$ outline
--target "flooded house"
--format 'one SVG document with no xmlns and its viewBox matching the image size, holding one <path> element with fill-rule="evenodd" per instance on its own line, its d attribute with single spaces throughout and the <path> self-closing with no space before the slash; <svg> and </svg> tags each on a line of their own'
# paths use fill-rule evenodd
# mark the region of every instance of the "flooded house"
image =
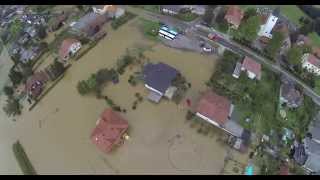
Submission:
<svg viewBox="0 0 320 180">
<path fill-rule="evenodd" d="M 159 63 L 155 64 L 150 63 L 146 65 L 145 64 L 143 71 L 143 78 L 145 83 L 145 87 L 150 90 L 148 97 L 149 100 L 158 103 L 163 96 L 167 97 L 167 98 L 171 99 L 176 89 L 176 87 L 172 86 L 172 81 L 178 76 L 179 72 L 179 71 L 172 67 L 168 65 L 163 63 Z"/>
<path fill-rule="evenodd" d="M 93 36 L 100 31 L 103 25 L 107 22 L 109 18 L 107 16 L 98 14 L 93 12 L 89 12 L 89 13 L 79 19 L 76 23 L 72 25 L 71 31 L 72 31 L 78 34 L 83 35 L 89 38 L 95 37 Z"/>
<path fill-rule="evenodd" d="M 80 49 L 81 47 L 81 43 L 80 41 L 76 39 L 69 38 L 64 40 L 63 41 L 60 47 L 59 52 L 59 57 L 65 62 L 72 56 L 76 54 Z"/>
<path fill-rule="evenodd" d="M 123 118 L 116 112 L 114 112 L 111 108 L 107 108 L 101 115 L 96 124 L 96 126 L 91 135 L 91 139 L 92 143 L 96 145 L 100 150 L 106 153 L 108 153 L 112 151 L 116 145 L 120 145 L 124 140 L 127 137 L 126 132 L 128 128 L 128 122 Z"/>
<path fill-rule="evenodd" d="M 27 79 L 26 83 L 25 84 L 25 90 L 27 93 L 27 94 L 29 97 L 34 99 L 38 97 L 42 92 L 46 83 L 49 79 L 49 78 L 45 72 L 41 71 L 35 73 Z"/>
<path fill-rule="evenodd" d="M 229 140 L 233 141 L 232 145 L 234 148 L 244 152 L 247 150 L 251 140 L 251 133 L 239 125 L 232 117 L 234 106 L 230 101 L 230 100 L 225 97 L 221 96 L 210 90 L 208 90 L 202 94 L 195 108 L 196 116 L 197 116 L 211 124 L 221 129 L 229 134 Z"/>
</svg>

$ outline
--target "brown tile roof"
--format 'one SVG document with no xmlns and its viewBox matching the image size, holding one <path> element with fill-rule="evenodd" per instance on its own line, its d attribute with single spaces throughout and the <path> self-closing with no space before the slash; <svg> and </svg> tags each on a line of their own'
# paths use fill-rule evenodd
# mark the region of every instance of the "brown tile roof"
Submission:
<svg viewBox="0 0 320 180">
<path fill-rule="evenodd" d="M 234 5 L 230 5 L 228 8 L 228 9 L 224 18 L 228 21 L 228 23 L 235 25 L 237 27 L 239 26 L 244 15 L 244 13 L 239 7 L 239 6 Z"/>
<path fill-rule="evenodd" d="M 81 42 L 75 39 L 69 38 L 68 38 L 64 40 L 63 41 L 61 45 L 59 50 L 59 54 L 60 58 L 64 59 L 64 57 L 68 55 L 70 46 L 75 43 Z"/>
<path fill-rule="evenodd" d="M 231 106 L 231 102 L 225 97 L 221 96 L 210 90 L 206 92 L 205 92 L 198 103 L 196 110 L 196 111 L 202 115 L 207 117 L 221 125 L 224 125 L 226 121 L 227 121 Z"/>
<path fill-rule="evenodd" d="M 122 139 L 123 134 L 125 133 L 128 128 L 128 122 L 122 118 L 119 114 L 115 112 L 110 108 L 108 108 L 102 113 L 99 121 L 96 127 L 92 133 L 91 136 L 91 140 L 98 148 L 104 152 L 109 152 L 112 150 L 113 146 L 120 143 Z"/>
<path fill-rule="evenodd" d="M 249 71 L 253 73 L 259 78 L 261 74 L 261 64 L 258 63 L 250 58 L 246 56 L 244 60 L 243 61 L 242 67 Z"/>
</svg>

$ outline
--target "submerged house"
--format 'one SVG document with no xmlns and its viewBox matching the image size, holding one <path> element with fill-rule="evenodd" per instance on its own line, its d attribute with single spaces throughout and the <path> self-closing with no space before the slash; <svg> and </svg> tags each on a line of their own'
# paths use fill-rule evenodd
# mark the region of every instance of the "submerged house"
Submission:
<svg viewBox="0 0 320 180">
<path fill-rule="evenodd" d="M 110 108 L 104 111 L 101 115 L 96 124 L 96 126 L 91 135 L 91 141 L 102 151 L 108 153 L 112 151 L 116 145 L 120 145 L 123 141 L 126 134 L 125 134 L 128 128 L 128 122 L 124 119 L 116 112 L 115 112 Z"/>
<path fill-rule="evenodd" d="M 145 87 L 150 90 L 150 95 L 149 93 L 148 99 L 154 102 L 159 102 L 162 96 L 164 96 L 170 99 L 171 99 L 176 89 L 176 87 L 171 86 L 173 80 L 178 76 L 179 72 L 174 68 L 168 65 L 163 63 L 159 63 L 155 64 L 150 63 L 146 65 L 145 65 L 143 69 L 143 78 L 145 83 Z"/>
</svg>

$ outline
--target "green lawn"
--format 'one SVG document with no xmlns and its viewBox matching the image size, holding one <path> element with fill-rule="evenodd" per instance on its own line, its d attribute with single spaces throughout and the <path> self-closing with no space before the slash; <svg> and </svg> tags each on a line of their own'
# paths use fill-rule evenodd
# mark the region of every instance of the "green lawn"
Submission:
<svg viewBox="0 0 320 180">
<path fill-rule="evenodd" d="M 160 28 L 160 23 L 156 21 L 152 21 L 141 18 L 140 19 L 142 30 L 142 31 L 146 37 L 147 37 L 153 40 L 157 40 L 158 38 L 158 32 Z"/>
<path fill-rule="evenodd" d="M 280 5 L 280 12 L 290 20 L 298 26 L 300 26 L 299 19 L 299 18 L 303 16 L 304 17 L 309 17 L 306 14 L 295 5 Z M 260 5 L 240 5 L 240 9 L 241 8 L 244 10 L 249 7 L 257 7 Z M 264 7 L 268 7 L 273 9 L 277 7 L 279 5 L 264 5 Z"/>
<path fill-rule="evenodd" d="M 244 128 L 250 129 L 258 133 L 269 133 L 271 129 L 277 130 L 279 127 L 279 123 L 276 118 L 277 109 L 279 93 L 279 81 L 278 76 L 264 68 L 262 72 L 262 77 L 260 81 L 254 80 L 249 79 L 245 73 L 241 73 L 241 75 L 239 79 L 232 78 L 232 74 L 237 61 L 241 61 L 243 59 L 228 53 L 229 55 L 224 54 L 222 61 L 218 64 L 215 72 L 207 83 L 208 86 L 213 88 L 218 94 L 228 97 L 235 105 L 239 113 L 240 123 Z M 251 119 L 250 123 L 245 122 L 246 117 Z"/>
<path fill-rule="evenodd" d="M 160 5 L 141 5 L 143 9 L 144 9 L 151 12 L 158 13 L 160 12 Z"/>
<path fill-rule="evenodd" d="M 316 93 L 320 95 L 320 78 L 316 78 L 315 81 L 315 85 L 314 89 Z"/>
<path fill-rule="evenodd" d="M 189 22 L 195 20 L 198 16 L 199 15 L 189 12 L 182 13 L 180 12 L 176 17 L 181 20 Z"/>
<path fill-rule="evenodd" d="M 315 32 L 311 32 L 313 33 L 308 34 L 308 36 L 312 41 L 313 45 L 316 46 L 320 47 L 320 36 Z"/>
</svg>

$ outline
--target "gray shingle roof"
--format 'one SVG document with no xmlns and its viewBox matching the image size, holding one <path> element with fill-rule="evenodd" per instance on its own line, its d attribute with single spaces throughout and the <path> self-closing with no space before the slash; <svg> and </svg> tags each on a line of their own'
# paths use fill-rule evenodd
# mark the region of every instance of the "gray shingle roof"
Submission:
<svg viewBox="0 0 320 180">
<path fill-rule="evenodd" d="M 164 94 L 165 94 L 165 91 L 171 86 L 172 80 L 176 78 L 176 77 L 179 72 L 174 68 L 166 64 L 162 63 L 154 64 L 150 63 L 146 65 L 145 64 L 143 71 L 143 75 L 145 83 L 149 86 L 159 91 Z"/>
</svg>

